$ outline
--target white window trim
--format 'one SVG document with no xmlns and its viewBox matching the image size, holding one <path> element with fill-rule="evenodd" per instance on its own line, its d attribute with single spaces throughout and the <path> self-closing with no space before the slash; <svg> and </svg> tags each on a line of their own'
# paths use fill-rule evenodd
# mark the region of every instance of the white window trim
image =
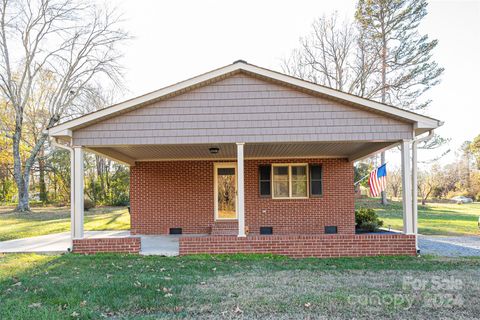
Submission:
<svg viewBox="0 0 480 320">
<path fill-rule="evenodd" d="M 279 200 L 283 200 L 308 199 L 309 197 L 309 167 L 308 163 L 274 163 L 273 165 L 272 163 L 271 178 L 271 191 L 272 199 Z M 292 166 L 305 166 L 306 168 L 307 186 L 306 190 L 307 192 L 305 197 L 293 197 L 292 194 Z M 289 192 L 289 196 L 287 197 L 275 197 L 274 190 L 274 178 L 273 180 L 274 172 L 274 167 L 284 167 L 287 166 L 288 168 L 288 174 Z"/>
<path fill-rule="evenodd" d="M 217 163 L 214 163 L 214 217 L 215 221 L 238 221 L 238 199 L 237 194 L 238 190 L 236 190 L 236 195 L 235 199 L 236 209 L 235 207 L 236 214 L 236 218 L 220 218 L 218 215 L 218 179 L 217 181 L 218 175 L 218 168 L 235 168 L 235 174 L 236 188 L 238 188 L 238 171 L 236 162 L 221 162 Z"/>
</svg>

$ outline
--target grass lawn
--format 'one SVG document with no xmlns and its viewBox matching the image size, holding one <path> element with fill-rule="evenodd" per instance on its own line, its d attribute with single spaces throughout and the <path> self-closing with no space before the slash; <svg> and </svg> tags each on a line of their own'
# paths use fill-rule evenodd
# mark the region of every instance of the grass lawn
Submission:
<svg viewBox="0 0 480 320">
<path fill-rule="evenodd" d="M 480 215 L 480 202 L 468 204 L 440 203 L 428 203 L 424 206 L 419 204 L 418 213 L 418 223 L 419 233 L 429 235 L 469 235 L 480 234 L 478 227 L 478 219 Z M 384 222 L 384 228 L 390 225 L 393 229 L 402 230 L 403 226 L 402 209 L 402 203 L 399 201 L 392 201 L 386 206 L 382 206 L 379 199 L 373 198 L 356 199 L 356 207 L 359 208 L 365 207 L 370 208 L 374 208 L 379 216 Z"/>
<path fill-rule="evenodd" d="M 48 234 L 67 231 L 70 230 L 70 212 L 69 207 L 36 207 L 32 208 L 32 213 L 15 213 L 11 211 L 15 208 L 2 206 L 0 209 L 0 241 Z M 130 229 L 130 221 L 128 211 L 125 207 L 98 207 L 85 212 L 85 230 L 126 230 Z"/>
<path fill-rule="evenodd" d="M 289 318 L 411 318 L 477 318 L 480 310 L 480 258 L 397 257 L 309 259 L 296 260 L 283 257 L 253 255 L 166 257 L 106 254 L 87 256 L 70 254 L 60 255 L 11 254 L 0 256 L 0 319 L 57 319 L 80 318 L 148 319 L 169 318 L 259 318 L 268 319 Z M 418 281 L 412 287 L 412 279 Z"/>
</svg>

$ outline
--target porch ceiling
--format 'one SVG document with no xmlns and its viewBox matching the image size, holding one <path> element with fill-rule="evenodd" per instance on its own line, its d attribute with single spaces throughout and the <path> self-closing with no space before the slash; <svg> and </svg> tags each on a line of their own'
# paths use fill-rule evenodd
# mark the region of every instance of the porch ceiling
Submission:
<svg viewBox="0 0 480 320">
<path fill-rule="evenodd" d="M 129 145 L 102 147 L 86 146 L 88 150 L 95 152 L 121 162 L 132 164 L 136 161 L 186 160 L 215 159 L 236 159 L 236 144 L 213 144 L 179 145 Z M 393 146 L 396 142 L 337 142 L 293 143 L 245 144 L 245 159 L 260 158 L 289 158 L 312 157 L 328 157 L 349 158 L 350 161 L 356 160 L 383 149 Z M 212 147 L 218 147 L 220 151 L 216 154 L 211 154 L 208 149 Z"/>
</svg>

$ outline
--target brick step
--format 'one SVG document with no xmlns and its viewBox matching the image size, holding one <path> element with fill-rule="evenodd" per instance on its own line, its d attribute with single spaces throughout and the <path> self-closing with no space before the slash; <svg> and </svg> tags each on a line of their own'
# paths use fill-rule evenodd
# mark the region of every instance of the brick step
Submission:
<svg viewBox="0 0 480 320">
<path fill-rule="evenodd" d="M 211 235 L 237 235 L 238 233 L 238 222 L 236 221 L 218 221 L 213 224 L 212 228 Z"/>
</svg>

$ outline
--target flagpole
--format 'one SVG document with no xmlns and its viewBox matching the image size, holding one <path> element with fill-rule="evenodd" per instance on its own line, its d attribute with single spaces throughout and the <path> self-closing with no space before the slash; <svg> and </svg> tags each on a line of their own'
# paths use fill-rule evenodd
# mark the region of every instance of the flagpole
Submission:
<svg viewBox="0 0 480 320">
<path fill-rule="evenodd" d="M 366 175 L 362 178 L 356 182 L 354 183 L 354 187 L 355 186 L 361 182 L 361 181 L 365 180 L 365 178 L 369 177 L 371 173 L 370 173 Z"/>
<path fill-rule="evenodd" d="M 366 175 L 359 180 L 355 182 L 354 181 L 354 186 L 355 186 L 365 179 L 366 178 L 370 176 L 370 175 L 375 169 L 373 170 L 371 171 Z M 383 164 L 380 166 L 376 168 L 377 169 L 387 164 L 389 162 L 385 162 L 385 164 Z"/>
</svg>

